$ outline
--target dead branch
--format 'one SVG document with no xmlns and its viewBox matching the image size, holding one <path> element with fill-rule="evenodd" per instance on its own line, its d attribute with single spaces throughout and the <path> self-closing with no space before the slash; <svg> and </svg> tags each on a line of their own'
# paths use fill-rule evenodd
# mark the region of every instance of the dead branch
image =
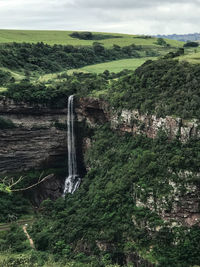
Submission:
<svg viewBox="0 0 200 267">
<path fill-rule="evenodd" d="M 47 180 L 53 177 L 54 175 L 55 174 L 51 174 L 47 176 L 42 179 L 41 180 L 41 175 L 38 182 L 32 185 L 25 188 L 17 189 L 11 189 L 11 192 L 14 192 L 25 191 L 34 187 L 38 185 L 46 180 Z"/>
<path fill-rule="evenodd" d="M 21 181 L 23 180 L 21 179 L 24 179 L 21 175 L 18 180 L 15 182 L 14 181 L 13 177 L 12 179 L 12 183 L 9 185 L 10 189 L 15 185 L 19 183 Z"/>
</svg>

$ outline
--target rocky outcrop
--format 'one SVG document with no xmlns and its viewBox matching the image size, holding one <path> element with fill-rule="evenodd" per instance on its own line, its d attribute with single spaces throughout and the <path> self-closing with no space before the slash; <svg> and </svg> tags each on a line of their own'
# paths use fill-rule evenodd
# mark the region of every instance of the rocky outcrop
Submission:
<svg viewBox="0 0 200 267">
<path fill-rule="evenodd" d="M 186 176 L 189 174 L 183 173 L 179 173 L 180 177 L 182 177 L 183 181 L 182 183 L 177 183 L 173 181 L 169 181 L 170 194 L 164 195 L 158 198 L 154 196 L 153 192 L 149 192 L 149 194 L 145 202 L 141 200 L 140 195 L 136 195 L 136 207 L 146 207 L 160 215 L 164 221 L 171 222 L 173 226 L 184 225 L 188 227 L 195 225 L 200 225 L 200 188 L 196 185 L 192 183 L 184 182 L 188 180 Z M 194 177 L 194 174 L 190 173 L 190 177 L 192 174 Z"/>
<path fill-rule="evenodd" d="M 26 194 L 30 199 L 32 203 L 35 207 L 39 207 L 42 202 L 43 201 L 47 199 L 55 200 L 60 197 L 63 193 L 63 189 L 64 185 L 65 177 L 61 177 L 54 175 L 52 178 L 47 180 L 40 184 L 36 187 L 32 189 L 27 191 Z"/>
<path fill-rule="evenodd" d="M 51 110 L 44 107 L 30 106 L 24 103 L 16 104 L 10 100 L 6 101 L 1 99 L 0 104 L 0 117 L 13 122 L 15 127 L 11 129 L 6 129 L 0 130 L 0 173 L 26 171 L 33 168 L 35 169 L 47 166 L 53 167 L 58 163 L 66 159 L 67 151 L 67 132 L 54 127 L 66 123 L 67 113 L 66 109 L 56 110 Z"/>
<path fill-rule="evenodd" d="M 91 127 L 95 127 L 95 125 L 110 122 L 112 128 L 118 130 L 122 132 L 126 132 L 130 133 L 134 135 L 139 134 L 143 134 L 150 138 L 155 138 L 158 134 L 160 130 L 164 130 L 168 136 L 169 140 L 178 137 L 181 141 L 185 142 L 191 138 L 200 138 L 200 131 L 198 121 L 197 119 L 189 120 L 184 120 L 177 117 L 167 116 L 164 118 L 158 118 L 154 115 L 142 114 L 136 110 L 124 110 L 117 112 L 113 109 L 104 101 L 92 98 L 80 98 L 77 104 L 77 112 L 79 121 L 85 120 Z"/>
<path fill-rule="evenodd" d="M 11 100 L 4 99 L 0 101 L 0 118 L 2 118 L 6 121 L 8 120 L 13 122 L 14 127 L 10 129 L 0 129 L 0 174 L 5 176 L 8 174 L 24 172 L 32 170 L 39 170 L 53 168 L 62 168 L 67 166 L 67 131 L 61 128 L 66 125 L 67 115 L 67 109 L 52 109 L 42 106 L 34 106 L 23 103 L 16 103 Z M 33 204 L 37 206 L 44 200 L 48 198 L 55 199 L 62 195 L 65 177 L 54 176 L 53 178 L 40 184 L 27 192 Z"/>
<path fill-rule="evenodd" d="M 150 138 L 155 138 L 158 134 L 160 130 L 165 131 L 169 139 L 180 138 L 181 142 L 185 142 L 191 138 L 200 138 L 200 133 L 198 125 L 198 120 L 196 119 L 186 121 L 178 117 L 167 116 L 164 118 L 158 118 L 154 115 L 150 115 L 146 114 L 143 115 L 138 112 L 140 111 L 134 111 L 122 110 L 121 114 L 112 114 L 111 119 L 111 124 L 113 128 L 118 129 L 125 132 L 129 132 L 133 134 L 144 134 Z"/>
<path fill-rule="evenodd" d="M 76 112 L 78 121 L 85 121 L 89 126 L 94 127 L 100 124 L 102 125 L 103 124 L 110 121 L 109 113 L 105 111 L 108 107 L 108 105 L 103 101 L 98 100 L 100 99 L 90 98 L 81 98 L 76 100 Z"/>
<path fill-rule="evenodd" d="M 200 136 L 199 124 L 197 119 L 187 121 L 177 117 L 168 116 L 165 118 L 158 118 L 154 115 L 140 114 L 139 111 L 135 111 L 123 110 L 118 113 L 114 110 L 104 101 L 91 98 L 80 98 L 77 104 L 76 110 L 79 121 L 85 121 L 91 127 L 95 127 L 109 122 L 112 128 L 121 132 L 127 132 L 133 135 L 142 134 L 150 138 L 155 138 L 158 134 L 160 130 L 165 131 L 169 139 L 179 138 L 183 142 L 185 142 L 191 138 L 199 138 Z M 182 182 L 180 184 L 173 181 L 169 181 L 169 186 L 171 189 L 170 194 L 156 199 L 150 192 L 145 204 L 137 194 L 136 201 L 136 205 L 139 207 L 145 207 L 156 212 L 166 221 L 187 226 L 189 227 L 198 224 L 200 225 L 200 188 L 192 182 L 187 184 L 188 178 L 199 174 L 187 173 L 181 173 L 179 178 Z M 84 141 L 84 149 L 86 150 L 91 144 L 91 140 L 87 137 Z"/>
<path fill-rule="evenodd" d="M 47 167 L 51 166 L 51 168 L 55 167 L 58 162 L 66 160 L 67 154 L 66 132 L 57 130 L 56 128 L 38 129 L 18 128 L 14 128 L 16 129 L 2 130 L 0 132 L 0 173 L 17 172 L 26 171 L 32 169 L 39 169 L 43 167 Z"/>
</svg>

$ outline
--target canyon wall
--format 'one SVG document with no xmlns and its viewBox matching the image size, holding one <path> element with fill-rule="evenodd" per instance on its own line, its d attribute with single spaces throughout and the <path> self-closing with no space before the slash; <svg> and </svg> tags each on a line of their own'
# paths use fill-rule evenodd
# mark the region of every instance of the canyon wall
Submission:
<svg viewBox="0 0 200 267">
<path fill-rule="evenodd" d="M 3 99 L 0 102 L 0 118 L 6 121 L 12 121 L 14 127 L 8 128 L 0 129 L 0 175 L 4 177 L 8 174 L 13 175 L 29 171 L 39 170 L 39 174 L 43 169 L 66 168 L 67 164 L 67 130 L 61 127 L 66 126 L 67 116 L 67 109 L 50 109 L 42 106 L 29 105 L 25 103 L 15 103 L 11 100 Z M 36 187 L 26 192 L 29 197 L 35 206 L 39 206 L 42 201 L 48 198 L 55 199 L 62 195 L 65 178 L 66 174 L 56 174 L 50 179 L 45 181 Z"/>
<path fill-rule="evenodd" d="M 96 127 L 97 125 L 109 122 L 112 129 L 122 132 L 127 132 L 133 135 L 142 134 L 150 138 L 155 138 L 161 130 L 165 132 L 170 140 L 176 138 L 177 138 L 182 142 L 186 142 L 193 137 L 195 139 L 200 137 L 200 133 L 198 121 L 197 119 L 189 120 L 187 121 L 177 117 L 168 116 L 165 118 L 158 118 L 154 115 L 143 115 L 136 111 L 122 110 L 118 112 L 111 108 L 109 106 L 106 102 L 91 98 L 80 98 L 76 110 L 78 116 L 78 120 L 81 121 L 85 120 L 90 127 Z M 196 224 L 200 224 L 200 187 L 191 182 L 188 182 L 189 178 L 196 177 L 196 181 L 200 177 L 200 173 L 193 173 L 185 171 L 178 174 L 181 181 L 181 184 L 169 181 L 170 194 L 161 198 L 155 198 L 153 192 L 149 192 L 146 202 L 141 201 L 142 197 L 139 195 L 135 195 L 136 205 L 138 207 L 146 207 L 160 215 L 165 221 L 172 222 L 172 225 L 184 225 L 189 227 Z M 90 146 L 90 141 L 87 137 L 85 141 L 85 147 Z M 171 207 L 169 211 L 169 206 Z"/>
<path fill-rule="evenodd" d="M 61 126 L 66 126 L 67 114 L 67 108 L 63 109 L 50 109 L 41 105 L 37 106 L 28 105 L 25 103 L 14 103 L 12 100 L 4 99 L 0 101 L 0 117 L 13 122 L 15 127 L 11 129 L 4 129 L 0 130 L 0 174 L 7 173 L 26 171 L 33 169 L 55 168 L 59 168 L 67 165 L 67 132 L 66 128 L 60 130 Z M 186 121 L 182 119 L 168 116 L 165 118 L 158 118 L 153 115 L 143 115 L 136 111 L 132 111 L 124 110 L 117 112 L 113 109 L 104 101 L 92 98 L 81 98 L 76 100 L 75 109 L 78 121 L 86 123 L 89 127 L 94 128 L 98 125 L 109 123 L 113 129 L 123 132 L 131 133 L 133 136 L 137 134 L 143 134 L 154 139 L 161 129 L 167 133 L 169 139 L 178 138 L 184 143 L 191 138 L 199 138 L 200 134 L 197 120 Z M 172 183 L 171 203 L 173 201 L 173 206 L 170 212 L 165 211 L 165 199 L 157 200 L 156 204 L 150 193 L 146 203 L 142 203 L 138 196 L 136 203 L 138 206 L 145 206 L 153 210 L 155 205 L 161 210 L 156 211 L 166 220 L 174 219 L 182 224 L 190 226 L 200 221 L 199 206 L 199 187 L 187 185 L 187 192 L 184 196 L 179 192 L 178 186 Z M 62 194 L 64 180 L 64 176 L 59 178 L 55 176 L 51 181 L 43 182 L 35 191 L 31 191 L 37 205 L 44 199 L 49 198 L 54 199 Z M 90 138 L 86 136 L 83 140 L 79 140 L 80 151 L 84 151 L 88 149 L 90 145 Z"/>
<path fill-rule="evenodd" d="M 67 114 L 67 109 L 56 110 L 52 110 L 44 107 L 28 105 L 24 103 L 16 104 L 11 100 L 0 100 L 0 117 L 6 120 L 12 120 L 14 127 L 0 130 L 0 173 L 7 172 L 15 172 L 26 171 L 35 168 L 39 168 L 49 166 L 54 167 L 54 163 L 66 159 L 67 151 L 67 131 L 59 129 L 59 124 L 66 124 Z"/>
<path fill-rule="evenodd" d="M 95 127 L 95 125 L 110 122 L 112 128 L 119 131 L 131 133 L 132 135 L 141 134 L 145 135 L 150 138 L 155 138 L 158 134 L 160 130 L 165 131 L 169 139 L 178 138 L 183 142 L 185 142 L 191 138 L 200 138 L 200 131 L 199 122 L 197 119 L 185 120 L 178 117 L 168 116 L 164 118 L 159 118 L 154 115 L 142 114 L 137 110 L 123 110 L 117 111 L 113 109 L 104 101 L 92 98 L 79 98 L 76 110 L 77 112 L 79 121 L 85 120 L 91 127 Z"/>
</svg>

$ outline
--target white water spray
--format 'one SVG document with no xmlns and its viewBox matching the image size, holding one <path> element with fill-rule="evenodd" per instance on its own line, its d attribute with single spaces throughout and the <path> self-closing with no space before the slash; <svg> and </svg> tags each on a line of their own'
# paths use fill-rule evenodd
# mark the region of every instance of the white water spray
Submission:
<svg viewBox="0 0 200 267">
<path fill-rule="evenodd" d="M 70 193 L 73 194 L 79 186 L 81 181 L 81 179 L 78 174 L 77 171 L 77 167 L 76 152 L 75 145 L 74 126 L 74 114 L 73 107 L 74 97 L 72 94 L 68 99 L 68 108 L 67 123 L 68 147 L 68 176 L 65 181 L 64 196 L 66 193 Z"/>
</svg>

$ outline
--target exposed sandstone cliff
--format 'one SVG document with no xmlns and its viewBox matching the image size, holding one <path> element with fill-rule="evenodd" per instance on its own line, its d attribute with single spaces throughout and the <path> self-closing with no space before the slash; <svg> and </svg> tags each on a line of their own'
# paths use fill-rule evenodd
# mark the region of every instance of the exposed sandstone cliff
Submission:
<svg viewBox="0 0 200 267">
<path fill-rule="evenodd" d="M 155 138 L 160 130 L 164 130 L 167 134 L 170 140 L 177 137 L 184 142 L 191 138 L 200 138 L 200 129 L 199 124 L 197 119 L 188 120 L 184 120 L 180 118 L 176 117 L 168 116 L 165 118 L 157 118 L 155 115 L 141 114 L 136 110 L 128 110 L 116 111 L 111 108 L 106 102 L 96 99 L 92 98 L 81 98 L 78 102 L 77 108 L 78 118 L 80 121 L 85 120 L 93 128 L 96 124 L 100 124 L 110 122 L 113 129 L 119 130 L 123 132 L 128 132 L 134 135 L 139 134 L 144 134 L 150 138 Z"/>
<path fill-rule="evenodd" d="M 6 129 L 0 130 L 0 173 L 7 172 L 16 172 L 28 170 L 32 168 L 39 168 L 44 165 L 53 167 L 55 162 L 65 159 L 67 154 L 67 132 L 56 128 L 55 126 L 55 122 L 66 123 L 67 114 L 67 110 L 53 110 L 42 107 L 30 106 L 24 103 L 15 104 L 13 101 L 7 100 L 0 100 L 0 117 L 11 120 L 16 127 L 12 129 Z"/>
<path fill-rule="evenodd" d="M 168 116 L 165 118 L 158 118 L 154 115 L 143 115 L 136 111 L 132 111 L 124 110 L 117 112 L 111 108 L 109 106 L 106 102 L 91 98 L 80 98 L 76 110 L 79 121 L 85 120 L 91 128 L 99 124 L 110 122 L 112 128 L 119 131 L 131 133 L 132 135 L 143 134 L 150 138 L 155 138 L 160 130 L 164 130 L 166 133 L 169 139 L 178 138 L 183 142 L 187 141 L 191 138 L 199 138 L 200 136 L 199 124 L 197 119 L 186 121 L 180 118 Z M 200 212 L 199 214 L 200 206 L 200 188 L 192 183 L 188 182 L 188 176 L 195 176 L 200 174 L 186 173 L 179 173 L 181 184 L 176 183 L 169 180 L 170 194 L 159 198 L 154 198 L 153 193 L 150 192 L 145 203 L 141 201 L 140 195 L 135 196 L 136 204 L 139 207 L 146 207 L 153 211 L 155 211 L 166 221 L 170 221 L 174 224 L 179 225 L 191 226 L 196 224 L 200 224 Z M 85 147 L 90 146 L 90 139 L 85 139 Z"/>
<path fill-rule="evenodd" d="M 15 127 L 11 129 L 0 129 L 0 174 L 4 175 L 38 169 L 55 168 L 63 167 L 67 160 L 67 131 L 56 128 L 54 123 L 66 124 L 67 116 L 67 109 L 56 110 L 47 108 L 43 106 L 36 106 L 28 105 L 25 103 L 14 103 L 12 100 L 4 99 L 0 101 L 0 117 L 6 120 L 10 120 L 14 123 Z M 43 200 L 48 198 L 55 199 L 62 195 L 65 177 L 54 176 L 52 179 L 44 182 L 27 193 L 35 205 L 39 205 Z"/>
<path fill-rule="evenodd" d="M 42 106 L 33 106 L 22 103 L 17 104 L 10 100 L 5 99 L 0 101 L 0 117 L 12 120 L 16 127 L 12 129 L 0 130 L 0 173 L 9 172 L 15 172 L 46 167 L 56 167 L 66 161 L 67 153 L 67 131 L 60 130 L 55 127 L 55 122 L 66 123 L 67 115 L 67 109 L 52 109 Z M 97 125 L 110 122 L 112 128 L 124 132 L 129 132 L 134 135 L 139 134 L 145 134 L 151 138 L 155 138 L 161 128 L 166 131 L 170 139 L 178 137 L 184 142 L 193 137 L 198 139 L 200 134 L 197 120 L 185 121 L 180 118 L 174 118 L 169 116 L 165 118 L 158 118 L 152 115 L 142 115 L 137 111 L 131 111 L 123 110 L 118 113 L 110 107 L 106 102 L 91 98 L 81 98 L 76 100 L 76 112 L 78 121 L 86 122 L 89 126 L 94 127 Z M 166 201 L 163 199 L 157 200 L 156 204 L 160 210 L 159 212 L 164 219 L 174 219 L 189 226 L 199 222 L 199 201 L 198 194 L 199 190 L 196 186 L 191 192 L 190 190 L 184 195 L 178 194 L 176 184 L 170 201 L 174 203 L 169 214 L 165 207 Z M 50 196 L 52 199 L 56 196 L 61 195 L 64 177 L 58 181 L 56 178 L 43 184 L 33 193 L 37 203 Z M 152 200 L 151 194 L 148 199 L 147 203 L 141 203 L 139 197 L 137 200 L 137 206 L 143 205 L 153 209 L 155 204 Z M 90 139 L 86 137 L 82 140 L 83 153 L 90 145 Z"/>
</svg>

